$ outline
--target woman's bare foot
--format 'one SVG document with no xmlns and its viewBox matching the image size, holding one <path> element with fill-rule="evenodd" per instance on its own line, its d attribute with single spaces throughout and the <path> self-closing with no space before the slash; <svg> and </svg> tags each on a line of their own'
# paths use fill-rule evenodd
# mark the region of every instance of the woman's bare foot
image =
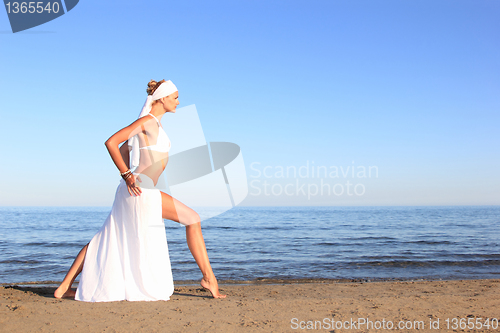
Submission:
<svg viewBox="0 0 500 333">
<path fill-rule="evenodd" d="M 74 298 L 76 294 L 76 291 L 70 288 L 64 288 L 63 286 L 59 286 L 55 291 L 54 293 L 54 297 L 57 298 Z"/>
<path fill-rule="evenodd" d="M 226 298 L 226 295 L 223 295 L 219 293 L 219 290 L 217 281 L 214 275 L 213 279 L 211 279 L 203 278 L 200 283 L 202 287 L 208 289 L 211 293 L 214 298 Z"/>
</svg>

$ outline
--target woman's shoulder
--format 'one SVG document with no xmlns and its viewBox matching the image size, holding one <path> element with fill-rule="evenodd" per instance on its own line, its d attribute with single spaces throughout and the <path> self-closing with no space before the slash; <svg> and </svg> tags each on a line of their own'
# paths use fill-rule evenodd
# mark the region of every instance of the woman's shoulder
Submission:
<svg viewBox="0 0 500 333">
<path fill-rule="evenodd" d="M 134 126 L 134 127 L 138 126 L 142 126 L 151 127 L 155 124 L 157 128 L 158 127 L 155 119 L 154 118 L 147 115 L 143 116 L 144 117 L 139 118 L 133 122 L 130 126 Z"/>
</svg>

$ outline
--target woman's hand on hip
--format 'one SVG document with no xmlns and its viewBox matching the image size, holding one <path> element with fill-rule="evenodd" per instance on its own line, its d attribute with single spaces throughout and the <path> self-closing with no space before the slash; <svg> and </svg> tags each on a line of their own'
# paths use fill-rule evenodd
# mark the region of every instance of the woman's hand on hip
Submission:
<svg viewBox="0 0 500 333">
<path fill-rule="evenodd" d="M 139 186 L 138 185 L 137 187 L 136 180 L 140 182 L 141 182 L 140 178 L 138 175 L 137 177 L 133 174 L 125 180 L 128 188 L 129 193 L 132 197 L 132 195 L 139 196 L 142 192 Z"/>
</svg>

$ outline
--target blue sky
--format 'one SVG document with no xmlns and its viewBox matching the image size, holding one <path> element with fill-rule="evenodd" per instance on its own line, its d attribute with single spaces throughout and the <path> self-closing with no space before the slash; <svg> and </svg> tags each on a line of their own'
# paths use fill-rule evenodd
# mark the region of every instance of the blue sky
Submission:
<svg viewBox="0 0 500 333">
<path fill-rule="evenodd" d="M 179 88 L 180 107 L 195 104 L 208 141 L 227 141 L 239 144 L 245 161 L 250 193 L 243 205 L 500 205 L 500 132 L 500 43 L 499 1 L 372 1 L 192 1 L 81 1 L 73 10 L 55 20 L 26 31 L 12 34 L 5 10 L 0 12 L 0 128 L 4 144 L 2 149 L 0 205 L 111 206 L 119 177 L 104 145 L 109 136 L 135 120 L 146 98 L 146 83 L 151 79 L 171 79 Z M 279 170 L 313 166 L 335 169 L 378 167 L 377 177 L 280 177 Z M 321 182 L 344 187 L 343 195 L 311 195 Z M 347 195 L 347 182 L 363 185 L 363 195 Z M 275 195 L 289 183 L 294 195 Z M 274 187 L 275 194 L 264 195 L 264 181 Z M 303 185 L 313 190 L 308 195 L 296 190 Z M 266 166 L 270 177 L 257 176 Z"/>
</svg>

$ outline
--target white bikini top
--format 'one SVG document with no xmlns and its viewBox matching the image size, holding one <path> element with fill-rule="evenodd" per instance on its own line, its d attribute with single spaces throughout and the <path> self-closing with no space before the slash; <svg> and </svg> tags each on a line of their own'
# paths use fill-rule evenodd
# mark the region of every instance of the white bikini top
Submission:
<svg viewBox="0 0 500 333">
<path fill-rule="evenodd" d="M 153 114 L 149 113 L 148 115 L 152 116 L 156 121 L 159 127 L 159 131 L 157 139 L 157 144 L 153 145 L 142 147 L 139 149 L 144 149 L 156 151 L 165 153 L 169 151 L 171 147 L 171 142 L 169 138 L 158 120 Z"/>
</svg>

